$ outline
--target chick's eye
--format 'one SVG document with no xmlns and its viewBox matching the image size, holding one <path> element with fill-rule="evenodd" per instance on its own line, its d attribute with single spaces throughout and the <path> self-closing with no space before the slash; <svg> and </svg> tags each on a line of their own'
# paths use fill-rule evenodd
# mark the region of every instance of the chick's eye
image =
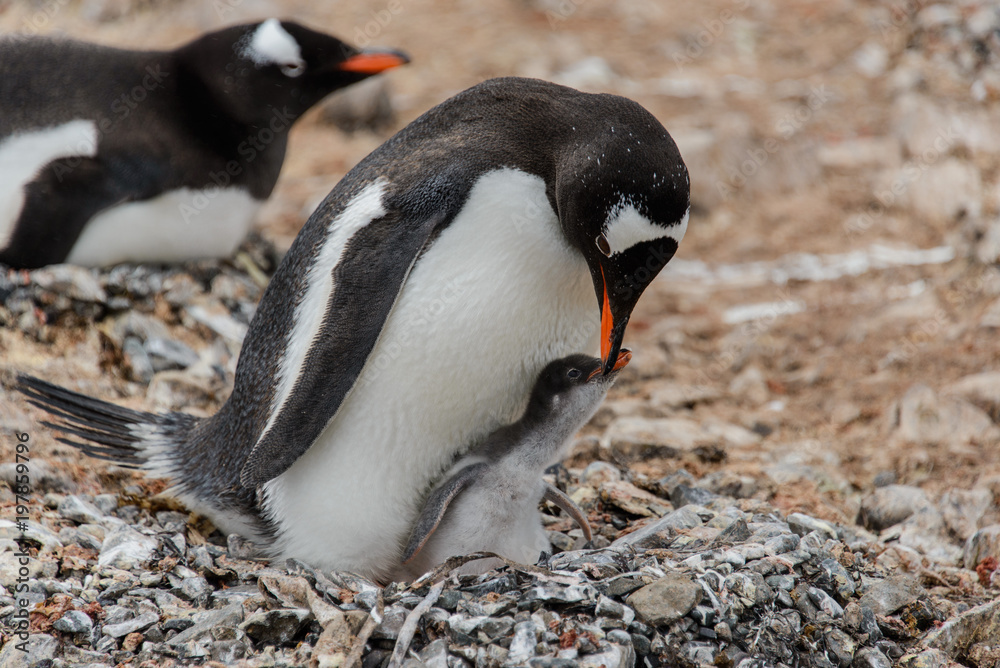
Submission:
<svg viewBox="0 0 1000 668">
<path fill-rule="evenodd" d="M 580 377 L 581 371 L 578 369 L 572 368 L 567 373 L 567 377 L 571 379 L 576 379 Z"/>
<path fill-rule="evenodd" d="M 606 236 L 602 233 L 597 236 L 595 240 L 596 244 L 599 249 L 605 256 L 610 257 L 612 251 L 610 245 Z"/>
<path fill-rule="evenodd" d="M 293 62 L 291 63 L 287 63 L 281 66 L 281 72 L 285 75 L 291 77 L 298 77 L 305 71 L 305 63 Z"/>
</svg>

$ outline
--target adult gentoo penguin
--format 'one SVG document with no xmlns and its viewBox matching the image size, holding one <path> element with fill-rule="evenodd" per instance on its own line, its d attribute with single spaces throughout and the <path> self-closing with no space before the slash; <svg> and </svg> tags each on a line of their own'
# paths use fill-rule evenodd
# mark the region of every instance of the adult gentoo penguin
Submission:
<svg viewBox="0 0 1000 668">
<path fill-rule="evenodd" d="M 275 555 L 294 556 L 317 565 L 385 578 L 398 561 L 430 487 L 461 453 L 522 414 L 537 375 L 550 362 L 600 342 L 604 373 L 615 366 L 629 316 L 645 287 L 674 254 L 688 224 L 690 181 L 677 147 L 661 124 L 639 104 L 618 96 L 589 94 L 538 80 L 501 77 L 470 88 L 424 114 L 365 158 L 338 184 L 305 224 L 263 295 L 241 351 L 232 395 L 218 413 L 204 420 L 180 413 L 156 415 L 123 409 L 25 377 L 23 387 L 33 400 L 66 420 L 63 430 L 91 441 L 90 452 L 140 466 L 171 481 L 176 495 L 226 530 L 239 532 L 267 546 Z"/>
<path fill-rule="evenodd" d="M 395 51 L 360 51 L 334 37 L 292 23 L 270 19 L 209 33 L 173 51 L 129 51 L 74 41 L 15 37 L 0 40 L 0 263 L 24 269 L 62 262 L 99 266 L 128 261 L 172 261 L 229 255 L 247 234 L 258 206 L 271 194 L 283 161 L 289 128 L 304 112 L 329 93 L 408 60 Z"/>
<path fill-rule="evenodd" d="M 522 563 L 535 564 L 542 551 L 552 550 L 537 510 L 543 497 L 562 508 L 581 525 L 587 540 L 591 538 L 589 525 L 584 514 L 570 498 L 541 478 L 545 469 L 564 458 L 570 439 L 594 414 L 622 368 L 629 362 L 632 353 L 622 350 L 611 372 L 603 375 L 601 359 L 578 354 L 555 361 L 546 366 L 536 381 L 524 414 L 519 421 L 495 431 L 458 461 L 435 487 L 412 530 L 403 555 L 403 565 L 393 576 L 399 580 L 415 579 L 451 557 L 485 551 Z M 498 565 L 498 559 L 473 560 L 460 568 L 462 573 L 480 573 Z"/>
</svg>

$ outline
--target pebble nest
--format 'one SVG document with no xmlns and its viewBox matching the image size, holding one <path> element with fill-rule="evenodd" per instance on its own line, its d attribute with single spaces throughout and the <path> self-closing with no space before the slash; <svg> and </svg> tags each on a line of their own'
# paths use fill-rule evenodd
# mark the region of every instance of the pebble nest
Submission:
<svg viewBox="0 0 1000 668">
<path fill-rule="evenodd" d="M 557 466 L 546 474 L 588 513 L 596 535 L 589 544 L 571 520 L 546 507 L 543 516 L 554 550 L 536 565 L 509 564 L 479 577 L 450 575 L 459 558 L 418 581 L 381 586 L 348 573 L 321 572 L 299 561 L 269 562 L 255 558 L 253 547 L 236 535 L 226 536 L 158 493 L 163 485 L 113 466 L 101 478 L 116 493 L 79 494 L 61 462 L 33 456 L 27 521 L 0 520 L 0 617 L 4 630 L 0 668 L 81 666 L 468 666 L 721 666 L 946 666 L 957 660 L 977 666 L 1000 666 L 1000 576 L 988 558 L 1000 544 L 1000 526 L 982 528 L 963 546 L 944 541 L 937 549 L 964 558 L 965 569 L 929 561 L 900 537 L 941 521 L 943 513 L 917 488 L 885 483 L 863 503 L 857 524 L 840 525 L 802 514 L 784 515 L 758 494 L 766 483 L 744 476 L 710 474 L 697 479 L 683 469 L 657 480 L 634 472 L 624 460 L 649 450 L 626 434 L 606 448 L 584 436 L 569 467 Z M 0 321 L 43 343 L 67 331 L 99 328 L 105 354 L 99 364 L 125 390 L 147 382 L 145 402 L 161 409 L 210 410 L 231 384 L 238 347 L 277 256 L 259 237 L 247 242 L 232 262 L 200 262 L 178 268 L 120 267 L 102 272 L 66 266 L 0 274 Z M 0 502 L 13 507 L 17 465 L 0 464 Z M 215 342 L 196 351 L 178 338 L 187 329 Z M 976 495 L 951 502 L 951 513 L 969 517 Z M 712 458 L 717 450 L 702 447 L 697 456 Z"/>
<path fill-rule="evenodd" d="M 0 657 L 0 667 L 101 665 L 178 666 L 197 664 L 251 666 L 707 666 L 946 666 L 954 655 L 984 666 L 1000 633 L 1000 601 L 974 595 L 976 574 L 956 569 L 900 575 L 899 556 L 858 527 L 837 526 L 799 513 L 784 517 L 761 501 L 718 496 L 696 485 L 673 494 L 701 496 L 705 504 L 687 503 L 638 525 L 603 548 L 563 550 L 533 566 L 512 563 L 480 576 L 449 576 L 448 571 L 464 560 L 456 559 L 418 581 L 381 586 L 347 573 L 318 571 L 297 560 L 270 563 L 254 559 L 251 548 L 235 534 L 225 538 L 192 515 L 141 501 L 146 490 L 133 485 L 118 495 L 81 496 L 46 493 L 41 521 L 27 520 L 22 533 L 12 521 L 0 520 L 0 583 L 10 591 L 18 542 L 28 551 L 30 632 L 25 654 L 9 636 Z M 615 520 L 628 521 L 621 505 L 649 503 L 641 489 L 630 499 L 613 466 L 597 461 L 571 480 L 567 491 L 596 490 L 604 499 L 610 482 L 619 495 L 592 512 L 600 537 L 616 535 Z M 580 543 L 566 518 L 545 515 L 555 546 Z M 0 617 L 9 628 L 17 608 L 7 592 L 0 596 Z"/>
</svg>

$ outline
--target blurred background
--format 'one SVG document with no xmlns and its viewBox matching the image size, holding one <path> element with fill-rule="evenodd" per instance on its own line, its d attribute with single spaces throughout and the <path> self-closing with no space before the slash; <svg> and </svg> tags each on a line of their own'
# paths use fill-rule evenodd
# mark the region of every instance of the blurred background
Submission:
<svg viewBox="0 0 1000 668">
<path fill-rule="evenodd" d="M 337 180 L 392 132 L 452 94 L 491 76 L 535 76 L 582 89 L 627 95 L 650 109 L 674 136 L 690 169 L 693 193 L 691 224 L 677 257 L 641 301 L 626 342 L 636 350 L 635 360 L 576 448 L 576 464 L 602 458 L 627 463 L 635 473 L 658 477 L 682 469 L 716 492 L 765 497 L 779 507 L 850 523 L 874 487 L 899 482 L 924 489 L 931 503 L 960 504 L 953 523 L 943 514 L 907 539 L 952 559 L 975 528 L 997 520 L 996 499 L 1000 489 L 1000 375 L 996 328 L 1000 326 L 998 191 L 1000 143 L 1000 12 L 996 3 L 889 0 L 707 0 L 696 2 L 581 0 L 377 0 L 373 2 L 284 0 L 0 0 L 0 31 L 62 35 L 131 48 L 170 48 L 223 25 L 274 16 L 293 19 L 361 46 L 392 46 L 409 52 L 413 63 L 328 100 L 294 127 L 280 180 L 259 221 L 262 235 L 281 251 Z M 37 336 L 6 333 L 0 341 L 10 364 L 41 370 L 57 344 L 76 362 L 45 377 L 112 398 L 111 385 L 99 367 L 104 343 L 70 331 Z M 144 409 L 172 404 L 133 379 L 113 386 Z M 214 334 L 187 327 L 178 315 L 167 319 L 172 334 L 200 353 Z M 228 391 L 219 390 L 186 404 L 212 412 Z"/>
</svg>

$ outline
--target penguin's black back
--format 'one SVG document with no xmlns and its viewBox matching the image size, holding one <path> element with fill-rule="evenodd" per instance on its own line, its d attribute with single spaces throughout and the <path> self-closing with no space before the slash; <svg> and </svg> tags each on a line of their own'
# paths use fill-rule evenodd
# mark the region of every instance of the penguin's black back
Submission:
<svg viewBox="0 0 1000 668">
<path fill-rule="evenodd" d="M 0 40 L 0 141 L 12 134 L 57 126 L 75 119 L 94 121 L 98 138 L 98 154 L 113 162 L 124 161 L 120 169 L 150 172 L 142 177 L 157 181 L 149 189 L 160 192 L 181 187 L 202 188 L 219 184 L 210 176 L 224 172 L 229 161 L 240 160 L 239 173 L 228 176 L 232 184 L 245 187 L 254 198 L 263 199 L 271 193 L 283 161 L 287 139 L 284 133 L 275 135 L 264 151 L 254 151 L 254 159 L 249 161 L 239 151 L 240 145 L 255 136 L 259 129 L 235 122 L 217 109 L 203 82 L 177 58 L 177 51 L 131 51 L 70 40 L 40 38 Z"/>
</svg>

